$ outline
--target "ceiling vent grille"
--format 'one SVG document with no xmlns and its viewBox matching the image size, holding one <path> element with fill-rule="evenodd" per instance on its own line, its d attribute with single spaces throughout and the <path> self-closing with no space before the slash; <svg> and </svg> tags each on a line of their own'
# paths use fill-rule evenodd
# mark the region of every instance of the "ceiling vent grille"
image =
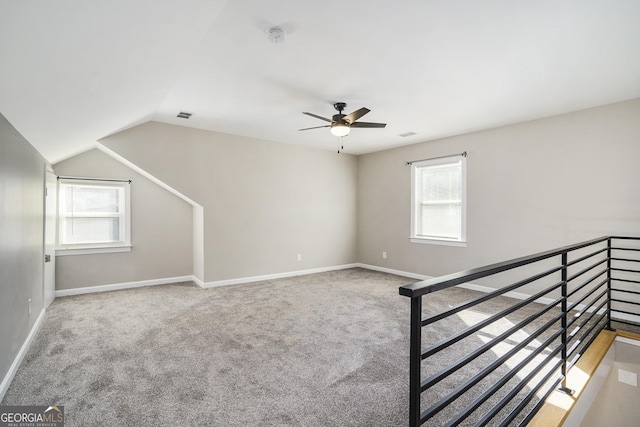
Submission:
<svg viewBox="0 0 640 427">
<path fill-rule="evenodd" d="M 179 118 L 188 119 L 190 118 L 192 114 L 190 113 L 185 112 L 181 112 L 176 116 Z"/>
<path fill-rule="evenodd" d="M 401 137 L 407 137 L 411 136 L 416 135 L 416 133 L 411 131 L 407 132 L 404 133 L 398 135 Z"/>
</svg>

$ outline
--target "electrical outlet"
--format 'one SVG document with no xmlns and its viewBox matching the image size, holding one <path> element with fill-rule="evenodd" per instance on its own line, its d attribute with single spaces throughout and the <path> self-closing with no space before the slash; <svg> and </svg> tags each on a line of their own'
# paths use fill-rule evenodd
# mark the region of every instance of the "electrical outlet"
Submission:
<svg viewBox="0 0 640 427">
<path fill-rule="evenodd" d="M 382 252 L 382 257 L 383 259 L 387 259 L 387 252 L 385 251 Z"/>
<path fill-rule="evenodd" d="M 297 260 L 300 261 L 302 260 L 302 255 L 300 254 L 297 255 Z"/>
</svg>

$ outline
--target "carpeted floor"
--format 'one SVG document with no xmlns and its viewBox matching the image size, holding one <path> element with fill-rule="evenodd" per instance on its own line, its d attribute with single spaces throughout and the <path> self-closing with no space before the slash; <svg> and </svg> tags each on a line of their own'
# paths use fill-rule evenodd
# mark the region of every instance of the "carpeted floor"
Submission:
<svg viewBox="0 0 640 427">
<path fill-rule="evenodd" d="M 358 268 L 205 290 L 187 283 L 57 298 L 47 311 L 46 317 L 1 405 L 64 405 L 66 426 L 355 426 L 403 426 L 408 425 L 409 299 L 398 294 L 398 288 L 415 280 Z M 423 363 L 423 379 L 540 309 L 534 304 L 455 344 L 450 352 Z M 513 300 L 501 297 L 460 313 L 448 322 L 423 328 L 424 346 L 506 308 Z M 485 354 L 422 395 L 424 408 L 448 393 L 497 358 L 516 343 L 507 343 Z M 437 312 L 481 295 L 472 291 L 453 287 L 424 299 L 424 313 Z M 508 362 L 459 400 L 458 406 L 448 407 L 426 425 L 438 426 L 513 368 Z M 509 339 L 519 340 L 531 333 L 525 328 Z M 521 350 L 526 355 L 539 343 Z"/>
<path fill-rule="evenodd" d="M 189 283 L 57 298 L 48 310 L 46 318 L 3 401 L 2 405 L 65 405 L 66 426 L 196 426 L 406 426 L 408 399 L 408 342 L 409 300 L 398 295 L 398 287 L 414 280 L 360 269 L 354 269 L 205 290 Z"/>
</svg>

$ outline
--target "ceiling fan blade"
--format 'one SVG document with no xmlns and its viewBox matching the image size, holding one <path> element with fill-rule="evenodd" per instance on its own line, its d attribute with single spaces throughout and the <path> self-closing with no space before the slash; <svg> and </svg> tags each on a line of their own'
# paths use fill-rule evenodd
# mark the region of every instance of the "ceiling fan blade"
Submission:
<svg viewBox="0 0 640 427">
<path fill-rule="evenodd" d="M 355 122 L 350 125 L 351 128 L 382 128 L 386 127 L 386 123 L 381 123 L 361 122 Z"/>
<path fill-rule="evenodd" d="M 325 125 L 321 126 L 312 127 L 300 129 L 298 130 L 300 131 L 315 129 L 322 128 L 331 127 L 331 125 Z"/>
<path fill-rule="evenodd" d="M 332 120 L 327 118 L 311 113 L 307 112 L 303 112 L 303 114 L 308 115 L 312 117 L 332 123 L 334 121 Z"/>
<path fill-rule="evenodd" d="M 344 120 L 352 124 L 361 117 L 371 111 L 368 109 L 363 107 L 345 116 L 343 119 Z"/>
</svg>

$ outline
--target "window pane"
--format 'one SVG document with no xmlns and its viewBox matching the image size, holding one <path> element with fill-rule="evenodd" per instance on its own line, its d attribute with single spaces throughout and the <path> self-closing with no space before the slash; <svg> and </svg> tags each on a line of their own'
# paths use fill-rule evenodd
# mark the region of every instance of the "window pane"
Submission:
<svg viewBox="0 0 640 427">
<path fill-rule="evenodd" d="M 419 224 L 419 228 L 416 233 L 420 236 L 457 239 L 461 239 L 461 206 L 458 204 L 438 204 L 434 205 L 422 205 Z"/>
<path fill-rule="evenodd" d="M 458 157 L 449 159 L 437 159 L 437 161 L 425 161 L 415 166 L 413 171 L 412 214 L 412 236 L 419 238 L 464 241 L 464 193 L 463 170 L 465 164 L 464 160 Z"/>
<path fill-rule="evenodd" d="M 422 201 L 426 202 L 431 201 L 449 201 L 453 200 L 457 201 L 461 201 L 461 169 L 460 164 L 451 164 L 447 165 L 421 168 L 422 182 Z"/>
<path fill-rule="evenodd" d="M 72 218 L 68 217 L 64 219 L 64 235 L 61 239 L 63 243 L 68 244 L 101 243 L 113 243 L 121 241 L 120 230 L 120 218 Z"/>
<path fill-rule="evenodd" d="M 120 210 L 120 188 L 93 186 L 74 186 L 65 187 L 65 208 L 67 213 L 90 213 L 118 213 Z"/>
</svg>

